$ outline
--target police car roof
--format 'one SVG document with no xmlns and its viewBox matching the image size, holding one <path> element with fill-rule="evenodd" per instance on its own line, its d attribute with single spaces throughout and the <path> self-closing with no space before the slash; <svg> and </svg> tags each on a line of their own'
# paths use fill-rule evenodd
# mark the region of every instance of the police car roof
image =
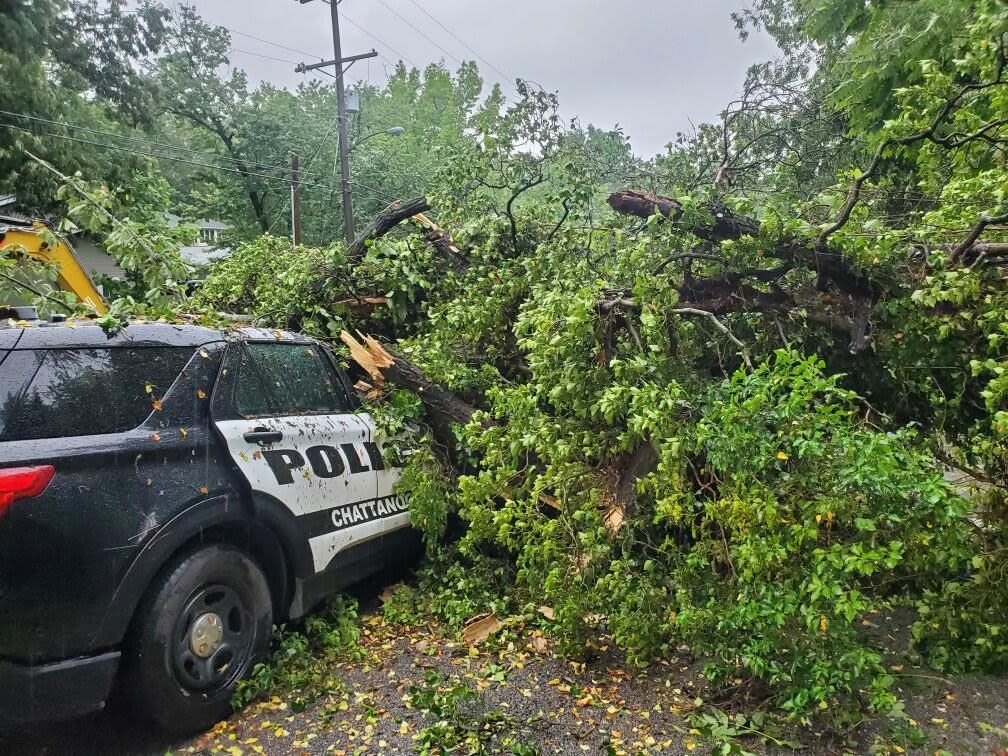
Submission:
<svg viewBox="0 0 1008 756">
<path fill-rule="evenodd" d="M 218 329 L 188 324 L 161 322 L 134 321 L 113 332 L 107 332 L 92 321 L 63 322 L 30 324 L 0 329 L 0 350 L 16 349 L 85 348 L 108 347 L 194 347 L 226 340 L 313 343 L 309 337 L 280 330 L 255 328 Z"/>
</svg>

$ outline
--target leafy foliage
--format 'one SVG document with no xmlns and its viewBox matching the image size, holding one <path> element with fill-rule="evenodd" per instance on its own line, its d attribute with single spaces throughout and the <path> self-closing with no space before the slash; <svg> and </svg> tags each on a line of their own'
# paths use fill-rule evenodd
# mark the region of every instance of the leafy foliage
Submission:
<svg viewBox="0 0 1008 756">
<path fill-rule="evenodd" d="M 343 691 L 343 684 L 334 668 L 336 661 L 354 658 L 360 654 L 358 612 L 356 601 L 340 595 L 328 604 L 324 611 L 318 612 L 304 620 L 303 628 L 298 629 L 281 626 L 277 631 L 272 662 L 257 664 L 250 676 L 240 682 L 234 698 L 234 708 L 241 708 L 257 700 L 266 700 L 275 695 L 289 698 L 292 712 L 303 711 L 316 701 L 326 696 Z"/>
<path fill-rule="evenodd" d="M 265 235 L 255 240 L 241 245 L 227 258 L 217 264 L 209 277 L 201 286 L 195 299 L 196 306 L 211 308 L 221 311 L 247 313 L 257 321 L 327 337 L 336 337 L 344 322 L 337 307 L 325 307 L 320 303 L 318 269 L 342 264 L 342 252 L 338 249 L 326 250 L 303 247 L 293 249 L 288 240 Z"/>
<path fill-rule="evenodd" d="M 465 428 L 430 425 L 401 442 L 415 523 L 428 539 L 428 556 L 416 593 L 398 592 L 386 612 L 402 620 L 428 612 L 455 629 L 474 615 L 548 606 L 555 618 L 547 627 L 567 654 L 587 655 L 611 641 L 642 665 L 685 643 L 708 662 L 707 675 L 720 686 L 747 684 L 797 720 L 848 725 L 865 711 L 900 713 L 880 651 L 860 623 L 865 614 L 901 600 L 917 605 L 914 646 L 931 665 L 955 670 L 1003 668 L 1008 658 L 1008 507 L 1008 331 L 1006 327 L 1008 88 L 1008 9 L 1002 1 L 870 3 L 859 0 L 757 0 L 735 19 L 742 33 L 761 26 L 778 40 L 783 58 L 751 67 L 740 95 L 715 122 L 678 136 L 654 161 L 636 160 L 623 135 L 561 120 L 558 97 L 522 81 L 511 104 L 496 87 L 484 96 L 476 67 L 397 69 L 384 89 L 365 88 L 354 140 L 359 210 L 372 212 L 393 196 L 427 193 L 451 239 L 398 231 L 371 244 L 364 259 L 349 271 L 327 184 L 305 188 L 312 247 L 297 248 L 266 233 L 287 223 L 284 164 L 291 146 L 321 165 L 332 164 L 332 87 L 251 88 L 241 70 L 224 70 L 230 38 L 187 9 L 150 29 L 164 35 L 145 70 L 166 140 L 202 150 L 211 164 L 184 168 L 161 156 L 176 196 L 155 185 L 143 193 L 222 216 L 244 242 L 212 274 L 192 305 L 204 312 L 243 312 L 259 323 L 331 337 L 347 326 L 379 335 L 436 382 L 479 410 Z M 156 306 L 179 301 L 174 236 L 149 213 L 114 224 L 113 245 L 145 299 Z M 459 695 L 435 680 L 415 693 L 440 722 L 426 746 L 470 737 L 458 729 Z M 390 390 L 373 410 L 389 436 L 425 419 L 420 398 Z M 97 227 L 116 192 L 94 188 L 65 195 L 80 223 Z M 633 210 L 609 211 L 604 198 L 626 185 L 676 197 Z M 729 738 L 755 723 L 714 716 L 705 726 Z M 951 467 L 972 481 L 956 489 L 944 477 Z M 392 124 L 407 127 L 399 142 L 379 133 Z M 312 645 L 291 639 L 297 657 Z"/>
</svg>

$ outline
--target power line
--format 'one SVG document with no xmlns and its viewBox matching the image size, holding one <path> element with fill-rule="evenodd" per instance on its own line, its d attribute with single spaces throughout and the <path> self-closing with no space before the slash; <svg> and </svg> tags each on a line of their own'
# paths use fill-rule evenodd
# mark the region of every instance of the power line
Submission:
<svg viewBox="0 0 1008 756">
<path fill-rule="evenodd" d="M 231 33 L 282 49 L 312 58 L 323 60 L 322 57 L 299 49 L 290 47 L 258 36 L 246 33 L 224 25 L 215 24 L 225 29 Z"/>
<path fill-rule="evenodd" d="M 278 62 L 295 64 L 296 65 L 299 61 L 271 56 L 256 52 L 237 48 L 231 48 L 228 53 L 239 53 Z"/>
<path fill-rule="evenodd" d="M 474 49 L 453 32 L 416 0 L 410 0 L 408 1 L 431 19 L 457 42 L 464 47 L 481 61 L 488 67 L 510 84 L 514 82 L 514 77 L 509 76 L 503 72 L 484 58 Z"/>
<path fill-rule="evenodd" d="M 384 8 L 395 16 L 446 55 L 460 65 L 463 65 L 463 61 L 453 55 L 410 21 L 389 5 L 383 0 L 377 0 Z"/>
<path fill-rule="evenodd" d="M 115 145 L 72 137 L 67 135 L 51 133 L 38 133 L 13 124 L 0 123 L 0 127 L 12 129 L 37 137 L 50 137 L 145 157 L 161 160 L 167 160 L 206 169 L 227 172 L 249 177 L 256 177 L 284 183 L 290 183 L 284 177 L 216 165 L 202 163 L 168 155 L 160 155 Z M 302 187 L 313 188 L 334 189 L 331 185 L 319 182 L 301 183 Z"/>
<path fill-rule="evenodd" d="M 156 148 L 172 150 L 206 158 L 215 159 L 247 166 L 250 165 L 260 171 L 269 170 L 286 170 L 286 165 L 263 164 L 252 160 L 245 160 L 215 153 L 197 150 L 167 143 L 142 139 L 110 131 L 87 127 L 4 110 L 0 110 L 0 115 L 8 116 L 49 125 L 122 140 L 140 145 L 149 148 Z"/>
<path fill-rule="evenodd" d="M 406 56 L 372 33 L 348 16 L 345 12 L 341 12 L 341 17 L 364 34 L 368 36 L 407 63 L 413 68 L 420 68 Z"/>
<path fill-rule="evenodd" d="M 354 186 L 358 186 L 366 190 L 371 192 L 374 196 L 391 201 L 393 201 L 398 198 L 396 196 L 370 186 L 363 184 L 358 181 L 352 180 L 351 182 Z"/>
<path fill-rule="evenodd" d="M 246 167 L 246 174 L 254 176 L 268 176 L 262 172 L 272 170 L 286 171 L 288 166 L 267 164 L 252 160 L 244 160 L 210 152 L 195 150 L 162 142 L 145 140 L 105 130 L 96 129 L 8 111 L 0 110 L 0 114 L 73 130 L 77 130 L 106 137 L 128 141 L 150 149 L 161 149 L 174 150 L 194 156 L 225 161 Z M 160 155 L 153 153 L 133 153 L 137 154 L 148 154 L 152 157 L 173 160 L 172 156 Z M 119 145 L 110 145 L 94 142 L 86 142 L 114 149 L 120 149 Z M 306 168 L 301 174 L 306 177 L 312 173 Z M 60 135 L 46 133 L 42 135 L 59 137 Z M 219 166 L 206 166 L 214 169 Z M 25 129 L 26 133 L 35 133 Z M 248 170 L 249 166 L 255 170 Z"/>
<path fill-rule="evenodd" d="M 268 170 L 287 171 L 287 165 L 272 165 L 242 160 L 204 151 L 195 150 L 162 142 L 144 140 L 114 132 L 86 127 L 8 111 L 0 110 L 0 115 L 15 117 L 50 125 L 132 142 L 152 150 L 159 149 L 175 150 L 195 156 L 227 161 L 242 165 L 249 165 L 257 170 L 245 170 L 244 175 L 286 182 L 286 178 L 261 172 Z M 39 133 L 10 124 L 0 124 L 36 136 L 48 136 L 126 152 L 133 154 L 183 163 L 199 167 L 242 174 L 243 171 L 227 166 L 219 166 L 187 160 L 173 156 L 128 149 L 118 145 L 79 139 L 70 136 L 46 132 Z M 307 162 L 301 176 L 310 176 L 313 172 L 310 167 L 332 133 L 331 129 L 323 138 L 313 157 Z M 320 182 L 302 182 L 300 186 L 309 188 L 318 187 L 332 189 L 331 185 Z M 381 191 L 361 184 L 362 187 L 381 194 Z M 391 199 L 391 195 L 383 195 Z"/>
<path fill-rule="evenodd" d="M 304 175 L 308 175 L 310 171 L 310 166 L 318 156 L 322 150 L 325 144 L 336 128 L 335 123 L 325 134 L 311 157 L 306 163 L 305 168 Z M 272 232 L 273 228 L 282 216 L 286 213 L 290 206 L 293 199 L 293 191 L 288 197 L 287 201 L 284 207 L 269 226 L 268 232 Z M 298 181 L 299 188 L 302 184 Z"/>
</svg>

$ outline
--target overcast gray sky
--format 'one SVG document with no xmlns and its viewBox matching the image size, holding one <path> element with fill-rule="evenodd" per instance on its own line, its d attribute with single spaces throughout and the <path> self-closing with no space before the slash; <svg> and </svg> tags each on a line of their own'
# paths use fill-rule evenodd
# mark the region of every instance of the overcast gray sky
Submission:
<svg viewBox="0 0 1008 756">
<path fill-rule="evenodd" d="M 447 29 L 494 67 L 476 59 L 486 80 L 521 77 L 559 92 L 563 114 L 606 129 L 620 123 L 637 153 L 648 156 L 661 151 L 680 129 L 713 118 L 738 91 L 749 63 L 775 56 L 776 48 L 770 39 L 756 34 L 743 44 L 737 36 L 729 13 L 745 5 L 744 0 L 514 0 L 500 4 L 489 0 L 342 0 L 344 56 L 376 49 L 383 57 L 355 64 L 350 79 L 369 78 L 377 84 L 385 80 L 384 70 L 401 57 L 419 67 L 442 59 L 454 70 L 458 60 L 475 58 Z M 254 78 L 294 87 L 303 76 L 292 72 L 293 64 L 306 56 L 237 33 L 244 33 L 318 56 L 333 57 L 328 7 L 319 0 L 302 5 L 295 0 L 190 0 L 207 21 L 229 27 L 233 33 L 233 60 Z"/>
</svg>

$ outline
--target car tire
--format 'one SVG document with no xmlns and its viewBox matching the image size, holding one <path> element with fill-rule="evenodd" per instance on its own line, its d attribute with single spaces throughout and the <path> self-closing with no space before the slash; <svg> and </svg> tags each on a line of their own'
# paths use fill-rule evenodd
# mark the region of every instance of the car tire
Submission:
<svg viewBox="0 0 1008 756">
<path fill-rule="evenodd" d="M 272 603 L 267 581 L 260 568 L 240 550 L 228 545 L 212 545 L 182 556 L 166 568 L 152 586 L 139 608 L 127 646 L 122 691 L 127 701 L 140 715 L 171 732 L 189 733 L 208 728 L 232 713 L 231 700 L 240 680 L 247 676 L 256 663 L 267 659 L 272 633 Z"/>
</svg>

